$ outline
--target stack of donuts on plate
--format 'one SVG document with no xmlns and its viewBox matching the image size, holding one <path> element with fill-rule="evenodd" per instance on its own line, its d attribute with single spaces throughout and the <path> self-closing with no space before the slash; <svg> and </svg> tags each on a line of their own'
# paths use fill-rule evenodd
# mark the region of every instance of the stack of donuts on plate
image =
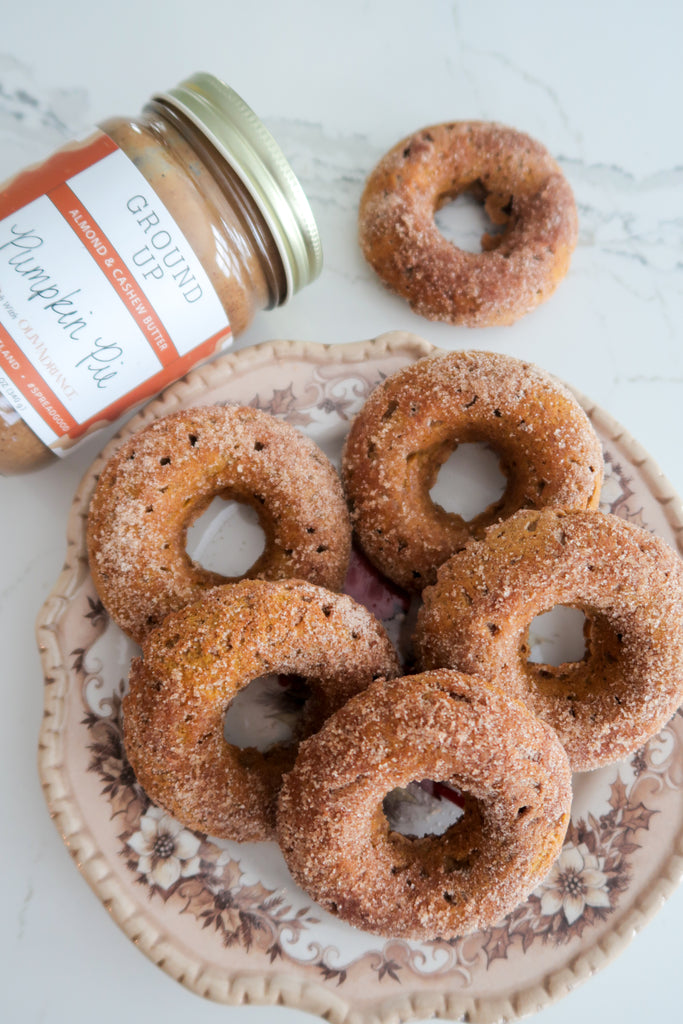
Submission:
<svg viewBox="0 0 683 1024">
<path fill-rule="evenodd" d="M 88 541 L 92 576 L 108 612 L 143 648 L 132 664 L 124 717 L 126 752 L 148 796 L 194 830 L 240 841 L 278 838 L 291 874 L 314 899 L 352 924 L 383 934 L 427 938 L 462 934 L 500 919 L 540 882 L 561 848 L 571 805 L 571 771 L 593 768 L 635 750 L 673 715 L 683 692 L 683 569 L 674 551 L 644 530 L 596 509 L 602 474 L 601 447 L 582 407 L 564 387 L 536 368 L 506 356 L 470 351 L 426 357 L 381 382 L 352 423 L 342 457 L 343 484 L 318 446 L 284 422 L 251 408 L 210 406 L 182 411 L 158 420 L 121 446 L 102 471 L 90 507 Z M 185 529 L 218 492 L 255 506 L 266 536 L 265 551 L 246 578 L 227 582 L 191 561 L 184 548 Z M 310 690 L 295 740 L 261 752 L 225 741 L 222 721 L 233 697 L 253 680 L 270 673 L 304 678 Z M 406 677 L 382 624 L 341 589 L 349 560 L 351 523 L 363 552 L 389 580 L 422 595 L 414 641 L 418 670 Z M 439 468 L 459 442 L 484 440 L 498 453 L 509 484 L 501 499 L 469 523 L 445 511 L 428 497 Z M 412 838 L 391 830 L 381 805 L 388 792 L 424 779 L 447 783 L 462 793 L 464 815 L 440 837 Z M 587 654 L 582 661 L 554 667 L 529 662 L 526 632 L 534 616 L 559 604 L 579 607 L 586 615 Z"/>
<path fill-rule="evenodd" d="M 88 557 L 96 588 L 111 616 L 143 649 L 130 668 L 130 691 L 124 701 L 124 736 L 128 758 L 148 796 L 189 828 L 236 841 L 277 839 L 294 880 L 325 909 L 354 925 L 379 934 L 420 939 L 450 938 L 493 924 L 520 903 L 544 877 L 563 844 L 572 802 L 571 774 L 622 759 L 665 725 L 683 699 L 683 562 L 663 541 L 625 520 L 597 510 L 603 469 L 601 446 L 587 416 L 570 391 L 535 365 L 480 350 L 427 356 L 381 381 L 354 420 L 344 446 L 340 478 L 322 451 L 294 427 L 252 407 L 210 406 L 176 412 L 153 423 L 121 445 L 102 471 L 89 509 Z M 508 322 L 550 291 L 559 273 L 547 256 L 551 244 L 565 270 L 576 232 L 547 211 L 554 200 L 567 213 L 566 191 L 546 153 L 528 140 L 527 161 L 505 162 L 509 136 L 478 124 L 427 129 L 396 147 L 371 178 L 361 209 L 361 234 L 413 283 L 428 272 L 406 245 L 415 222 L 414 188 L 431 210 L 461 187 L 477 188 L 507 231 L 488 247 L 527 289 L 517 304 L 493 296 L 499 322 Z M 253 506 L 266 536 L 265 552 L 242 578 L 228 580 L 195 564 L 185 551 L 186 530 L 218 493 Z M 261 751 L 226 741 L 223 718 L 234 697 L 252 681 L 271 673 L 305 680 L 308 694 L 294 739 Z M 349 561 L 352 533 L 366 557 L 389 581 L 414 594 L 419 607 L 413 639 L 414 664 L 407 676 L 381 622 L 342 590 Z M 429 496 L 440 468 L 459 443 L 484 442 L 496 452 L 508 483 L 502 497 L 469 522 L 439 506 Z M 407 836 L 391 829 L 382 804 L 388 792 L 422 779 L 446 784 L 460 792 L 464 814 L 441 835 Z M 584 612 L 586 651 L 582 660 L 550 667 L 529 661 L 528 629 L 533 618 L 561 604 Z M 475 263 L 467 299 L 470 322 L 480 323 L 490 299 L 488 251 Z M 459 167 L 458 174 L 429 180 L 435 146 Z M 429 287 L 441 295 L 449 272 L 449 250 L 444 250 Z M 524 169 L 523 187 L 504 201 L 511 166 Z M 383 245 L 388 212 L 378 213 L 379 196 L 391 205 L 394 243 Z M 467 177 L 460 166 L 464 155 L 477 164 Z M 545 248 L 538 262 L 527 251 L 532 242 Z"/>
</svg>

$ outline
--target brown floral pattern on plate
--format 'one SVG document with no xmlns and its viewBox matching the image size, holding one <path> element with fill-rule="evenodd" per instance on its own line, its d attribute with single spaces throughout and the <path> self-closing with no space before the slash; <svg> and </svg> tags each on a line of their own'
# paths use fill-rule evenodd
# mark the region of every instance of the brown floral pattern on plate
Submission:
<svg viewBox="0 0 683 1024">
<path fill-rule="evenodd" d="M 233 844 L 190 832 L 149 801 L 124 759 L 120 707 L 134 646 L 110 621 L 98 601 L 87 570 L 83 526 L 97 470 L 116 443 L 115 439 L 86 474 L 73 503 L 65 568 L 37 620 L 45 674 L 45 717 L 40 742 L 40 771 L 50 811 L 82 871 L 115 920 L 152 960 L 194 992 L 221 1002 L 281 1002 L 340 1021 L 364 1022 L 434 1015 L 491 1021 L 523 1015 L 543 1006 L 603 964 L 628 940 L 678 882 L 683 848 L 683 717 L 679 714 L 631 760 L 576 778 L 572 822 L 560 857 L 536 892 L 495 928 L 449 942 L 421 943 L 378 939 L 330 918 L 293 885 L 275 844 Z M 121 433 L 127 434 L 157 416 L 194 403 L 240 401 L 271 411 L 311 434 L 336 463 L 350 419 L 380 378 L 432 349 L 417 337 L 396 332 L 364 344 L 335 347 L 278 342 L 227 356 L 189 376 L 140 413 Z M 652 529 L 678 548 L 683 526 L 678 499 L 647 455 L 609 416 L 582 400 L 605 446 L 606 471 L 601 507 Z M 345 588 L 382 619 L 408 664 L 414 603 L 355 553 Z M 398 798 L 416 802 L 428 825 L 439 820 L 449 797 L 427 788 Z M 280 725 L 293 711 L 285 687 L 262 693 L 260 713 Z"/>
</svg>

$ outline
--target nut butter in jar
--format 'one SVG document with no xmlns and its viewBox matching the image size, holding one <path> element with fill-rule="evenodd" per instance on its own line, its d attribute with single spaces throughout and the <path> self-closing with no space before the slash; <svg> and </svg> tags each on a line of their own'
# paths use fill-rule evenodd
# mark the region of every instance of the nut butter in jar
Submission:
<svg viewBox="0 0 683 1024">
<path fill-rule="evenodd" d="M 19 173 L 0 190 L 0 473 L 11 474 L 33 469 L 65 453 L 85 435 L 110 424 L 221 349 L 249 325 L 257 311 L 279 306 L 319 274 L 322 262 L 319 235 L 308 201 L 280 149 L 257 117 L 233 90 L 213 76 L 200 72 L 168 92 L 154 96 L 139 117 L 109 119 L 84 138 L 68 144 L 39 165 Z"/>
</svg>

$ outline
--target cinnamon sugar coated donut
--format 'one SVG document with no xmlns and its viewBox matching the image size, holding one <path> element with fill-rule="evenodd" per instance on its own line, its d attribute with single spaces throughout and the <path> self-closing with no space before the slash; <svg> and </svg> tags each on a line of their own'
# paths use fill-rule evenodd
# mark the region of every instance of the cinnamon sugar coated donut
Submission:
<svg viewBox="0 0 683 1024">
<path fill-rule="evenodd" d="M 473 541 L 441 567 L 436 585 L 425 590 L 414 643 L 424 668 L 447 667 L 482 674 L 505 685 L 510 693 L 525 701 L 532 711 L 555 729 L 575 771 L 583 771 L 626 758 L 662 728 L 683 701 L 683 561 L 662 539 L 610 513 L 548 510 L 521 512 L 489 530 L 481 541 Z M 532 619 L 556 606 L 576 607 L 585 613 L 586 654 L 582 660 L 557 666 L 530 663 L 527 633 Z"/>
<path fill-rule="evenodd" d="M 286 422 L 251 407 L 209 406 L 181 411 L 158 420 L 125 441 L 101 472 L 90 506 L 87 535 L 90 570 L 100 598 L 116 623 L 138 642 L 171 611 L 199 597 L 204 590 L 226 582 L 226 578 L 195 563 L 185 549 L 187 529 L 218 494 L 254 507 L 265 536 L 265 551 L 243 576 L 272 579 L 299 577 L 334 590 L 342 589 L 350 555 L 350 524 L 338 476 L 329 460 L 314 442 Z"/>
<path fill-rule="evenodd" d="M 468 326 L 504 325 L 512 323 L 548 298 L 567 271 L 578 233 L 576 206 L 572 191 L 558 164 L 542 145 L 525 134 L 496 123 L 465 121 L 430 126 L 399 142 L 381 160 L 369 177 L 360 202 L 359 233 L 363 254 L 388 287 L 407 299 L 414 311 L 427 318 Z M 482 201 L 493 224 L 503 226 L 501 232 L 483 235 L 481 253 L 471 253 L 458 248 L 445 238 L 436 225 L 434 215 L 443 204 L 468 191 Z"/>
<path fill-rule="evenodd" d="M 601 444 L 585 412 L 567 388 L 533 364 L 491 352 L 465 351 L 430 355 L 392 374 L 373 391 L 352 424 L 343 452 L 342 475 L 356 536 L 366 555 L 389 579 L 415 592 L 435 581 L 437 567 L 469 539 L 520 508 L 561 507 L 593 508 L 598 504 L 603 471 Z M 485 442 L 498 454 L 507 485 L 502 497 L 469 522 L 434 503 L 430 496 L 440 468 L 460 443 Z"/>
<path fill-rule="evenodd" d="M 523 704 L 479 677 L 439 671 L 373 684 L 329 718 L 320 731 L 302 743 L 295 766 L 284 779 L 278 803 L 278 838 L 293 879 L 318 903 L 354 926 L 384 935 L 417 939 L 450 938 L 492 925 L 515 907 L 544 877 L 561 848 L 570 816 L 571 778 L 567 757 L 552 730 L 534 717 Z M 450 783 L 464 795 L 464 815 L 442 835 L 411 838 L 391 831 L 381 805 L 392 789 L 425 779 Z"/>
<path fill-rule="evenodd" d="M 365 609 L 350 598 L 298 580 L 278 581 L 248 580 L 215 588 L 198 601 L 169 615 L 143 643 L 143 657 L 132 661 L 129 693 L 123 701 L 125 750 L 137 777 L 148 796 L 190 829 L 240 841 L 273 839 L 277 793 L 283 772 L 292 767 L 296 754 L 296 740 L 316 730 L 330 713 L 378 677 L 397 675 L 397 658 L 382 625 Z M 230 702 L 250 681 L 268 674 L 294 675 L 304 679 L 311 690 L 295 740 L 261 752 L 253 747 L 241 748 L 224 740 L 223 719 Z"/>
</svg>

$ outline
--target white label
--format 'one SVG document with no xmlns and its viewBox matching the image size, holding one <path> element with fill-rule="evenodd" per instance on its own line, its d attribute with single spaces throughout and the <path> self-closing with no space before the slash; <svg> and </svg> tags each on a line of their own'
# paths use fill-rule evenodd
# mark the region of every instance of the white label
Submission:
<svg viewBox="0 0 683 1024">
<path fill-rule="evenodd" d="M 202 341 L 227 326 L 226 315 L 209 279 L 174 220 L 132 162 L 120 150 L 71 179 L 68 184 L 100 225 L 106 226 L 106 233 L 151 304 L 160 314 L 179 353 L 185 354 L 195 347 L 199 337 Z"/>
<path fill-rule="evenodd" d="M 179 226 L 132 161 L 117 149 L 0 220 L 0 387 L 34 432 L 49 446 L 67 434 L 76 438 L 90 422 L 96 422 L 103 410 L 115 417 L 145 395 L 144 383 L 153 378 L 156 392 L 188 369 L 187 359 L 176 373 L 173 365 L 208 340 L 230 332 L 227 317 L 207 275 Z"/>
<path fill-rule="evenodd" d="M 64 223 L 63 218 L 45 195 L 22 209 L 15 218 L 0 223 L 0 264 L 5 295 L 18 315 L 6 326 L 16 344 L 78 423 L 83 423 L 102 408 L 126 395 L 136 381 L 151 376 L 163 366 L 123 303 L 117 299 L 103 273 L 75 234 Z M 16 229 L 14 234 L 8 233 L 8 223 Z"/>
</svg>

